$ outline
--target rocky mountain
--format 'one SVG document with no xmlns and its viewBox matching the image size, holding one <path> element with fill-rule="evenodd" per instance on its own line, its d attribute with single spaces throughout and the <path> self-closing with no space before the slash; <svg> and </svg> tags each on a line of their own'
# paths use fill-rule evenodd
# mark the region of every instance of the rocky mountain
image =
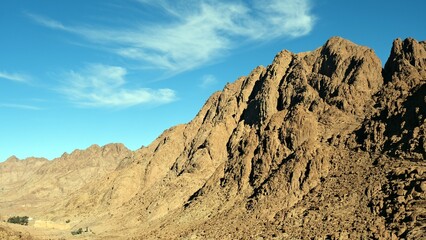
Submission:
<svg viewBox="0 0 426 240">
<path fill-rule="evenodd" d="M 70 160 L 65 156 L 42 165 L 29 173 L 29 188 L 20 188 L 13 196 L 22 196 L 46 185 L 54 196 L 50 210 L 41 212 L 39 216 L 53 221 L 70 223 L 69 228 L 63 231 L 61 237 L 72 238 L 70 230 L 87 227 L 91 229 L 85 236 L 89 238 L 200 239 L 420 239 L 426 235 L 426 143 L 425 138 L 426 84 L 426 42 L 419 42 L 413 39 L 395 40 L 388 60 L 384 66 L 373 50 L 334 36 L 321 47 L 313 51 L 295 54 L 285 50 L 277 54 L 271 65 L 257 67 L 246 77 L 241 77 L 210 97 L 195 118 L 191 122 L 168 129 L 151 144 L 132 153 L 127 150 L 101 151 L 97 148 L 93 150 L 109 160 L 110 164 L 107 168 L 98 161 L 94 164 L 87 155 L 74 153 L 70 155 L 78 164 L 69 165 Z M 43 183 L 43 176 L 55 176 L 57 187 Z M 76 180 L 78 171 L 85 171 L 85 181 Z M 13 160 L 0 164 L 3 173 L 3 165 L 10 164 Z M 44 196 L 41 189 L 35 196 Z"/>
<path fill-rule="evenodd" d="M 14 184 L 17 185 L 22 184 L 26 180 L 31 177 L 40 166 L 48 162 L 48 160 L 43 158 L 29 158 L 24 161 L 20 161 L 16 156 L 12 156 L 0 165 L 0 180 L 3 188 L 8 184 L 12 188 Z M 2 191 L 7 191 L 8 189 L 2 189 Z"/>
<path fill-rule="evenodd" d="M 121 160 L 127 157 L 130 157 L 132 153 L 122 144 L 111 144 L 101 147 L 94 145 L 85 150 L 76 150 L 69 154 L 65 153 L 60 157 L 50 161 L 46 159 L 30 158 L 20 160 L 13 156 L 3 163 L 0 164 L 0 185 L 1 193 L 0 207 L 2 215 L 11 215 L 18 209 L 29 214 L 44 215 L 48 212 L 45 210 L 51 208 L 53 204 L 65 198 L 70 194 L 80 189 L 86 184 L 107 174 L 115 170 Z"/>
</svg>

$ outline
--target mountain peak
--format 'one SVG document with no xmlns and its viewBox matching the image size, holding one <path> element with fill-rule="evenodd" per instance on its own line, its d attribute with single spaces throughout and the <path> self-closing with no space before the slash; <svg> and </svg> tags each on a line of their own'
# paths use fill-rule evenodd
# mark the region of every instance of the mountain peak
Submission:
<svg viewBox="0 0 426 240">
<path fill-rule="evenodd" d="M 356 44 L 349 40 L 345 38 L 338 36 L 335 36 L 331 37 L 326 41 L 325 46 L 340 45 L 356 45 Z"/>
<path fill-rule="evenodd" d="M 384 72 L 385 82 L 395 81 L 409 77 L 408 81 L 406 83 L 408 88 L 417 85 L 418 80 L 422 80 L 426 79 L 426 42 L 424 41 L 419 42 L 412 38 L 407 38 L 404 40 L 398 39 L 394 40 L 392 48 L 388 60 L 385 65 Z"/>
<path fill-rule="evenodd" d="M 14 155 L 13 155 L 9 157 L 5 162 L 10 163 L 17 162 L 20 160 Z"/>
</svg>

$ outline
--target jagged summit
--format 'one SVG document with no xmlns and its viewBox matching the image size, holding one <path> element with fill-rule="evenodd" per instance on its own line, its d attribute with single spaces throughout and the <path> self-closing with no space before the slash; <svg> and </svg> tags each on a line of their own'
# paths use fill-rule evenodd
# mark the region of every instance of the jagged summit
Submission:
<svg viewBox="0 0 426 240">
<path fill-rule="evenodd" d="M 12 155 L 12 156 L 8 158 L 5 162 L 10 162 L 11 163 L 19 161 L 19 159 L 14 155 Z"/>
<path fill-rule="evenodd" d="M 392 49 L 388 60 L 385 65 L 384 71 L 384 75 L 386 82 L 393 81 L 403 80 L 407 80 L 406 84 L 409 85 L 406 87 L 412 87 L 412 85 L 416 85 L 418 80 L 425 81 L 426 77 L 426 42 L 424 41 L 418 42 L 412 38 L 408 38 L 403 41 L 400 39 L 396 39 L 393 43 Z"/>
<path fill-rule="evenodd" d="M 48 169 L 42 166 L 36 173 L 80 172 L 79 167 L 91 169 L 85 182 L 73 185 L 79 191 L 71 191 L 67 188 L 45 216 L 56 221 L 72 221 L 76 227 L 88 226 L 102 237 L 136 237 L 145 239 L 196 238 L 232 239 L 239 238 L 325 238 L 330 239 L 359 238 L 389 239 L 394 237 L 417 239 L 425 235 L 425 207 L 423 203 L 426 199 L 425 128 L 425 84 L 426 44 L 412 39 L 396 40 L 384 68 L 372 49 L 335 36 L 316 50 L 297 54 L 284 50 L 277 54 L 270 65 L 257 67 L 246 77 L 242 77 L 212 95 L 191 122 L 168 129 L 151 144 L 132 153 L 117 144 L 103 147 L 94 146 L 54 161 Z M 114 164 L 103 175 L 96 174 L 103 161 L 95 160 L 109 157 Z M 78 164 L 69 169 L 60 164 L 70 157 Z M 96 152 L 95 157 L 91 157 L 91 151 Z"/>
</svg>

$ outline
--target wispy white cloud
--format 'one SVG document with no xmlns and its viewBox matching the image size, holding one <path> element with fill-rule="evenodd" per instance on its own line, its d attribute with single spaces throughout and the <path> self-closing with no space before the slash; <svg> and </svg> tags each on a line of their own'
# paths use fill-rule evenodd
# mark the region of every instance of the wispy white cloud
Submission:
<svg viewBox="0 0 426 240">
<path fill-rule="evenodd" d="M 168 88 L 155 90 L 147 88 L 132 89 L 126 88 L 126 81 L 125 77 L 127 73 L 126 69 L 121 67 L 98 64 L 94 64 L 89 66 L 81 72 L 72 71 L 66 74 L 66 81 L 60 90 L 67 97 L 73 102 L 80 106 L 91 107 L 126 107 L 143 104 L 162 104 L 169 103 L 176 100 L 176 95 L 174 91 Z"/>
<path fill-rule="evenodd" d="M 10 73 L 2 71 L 0 71 L 0 78 L 12 81 L 21 82 L 28 82 L 30 81 L 30 77 L 28 75 L 17 73 Z"/>
<path fill-rule="evenodd" d="M 218 82 L 216 78 L 214 77 L 216 76 L 210 75 L 204 75 L 202 78 L 202 80 L 199 86 L 200 87 L 206 89 L 204 88 L 208 88 L 214 85 Z"/>
<path fill-rule="evenodd" d="M 50 28 L 69 32 L 80 36 L 91 42 L 102 46 L 123 57 L 135 60 L 147 66 L 166 70 L 172 73 L 177 73 L 196 68 L 219 58 L 230 50 L 238 47 L 243 43 L 272 40 L 281 37 L 294 38 L 308 34 L 312 29 L 316 18 L 310 13 L 310 0 L 277 0 L 251 1 L 251 5 L 243 1 L 187 1 L 157 0 L 138 0 L 142 6 L 150 5 L 156 7 L 169 21 L 162 21 L 155 24 L 141 22 L 135 27 L 112 28 L 101 26 L 92 26 L 88 24 L 77 26 L 68 26 L 58 21 L 34 14 L 27 14 L 36 22 Z"/>
<path fill-rule="evenodd" d="M 30 105 L 18 104 L 12 104 L 4 103 L 0 103 L 0 107 L 3 108 L 14 108 L 28 110 L 42 110 L 42 108 Z"/>
<path fill-rule="evenodd" d="M 68 31 L 72 30 L 71 29 L 71 28 L 66 27 L 61 23 L 52 19 L 38 15 L 30 13 L 26 13 L 27 16 L 31 18 L 35 21 L 45 26 L 50 28 L 63 30 Z"/>
</svg>

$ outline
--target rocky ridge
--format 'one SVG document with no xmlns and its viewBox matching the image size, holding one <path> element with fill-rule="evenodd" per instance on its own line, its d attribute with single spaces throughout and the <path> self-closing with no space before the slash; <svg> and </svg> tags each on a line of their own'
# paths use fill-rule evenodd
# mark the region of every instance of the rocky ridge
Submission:
<svg viewBox="0 0 426 240">
<path fill-rule="evenodd" d="M 99 178 L 115 170 L 121 160 L 132 155 L 130 151 L 122 144 L 109 144 L 102 147 L 94 145 L 85 150 L 76 150 L 69 154 L 65 153 L 62 156 L 51 161 L 41 158 L 29 158 L 20 160 L 13 156 L 3 163 L 0 164 L 1 193 L 0 207 L 2 216 L 12 214 L 17 208 L 32 214 L 41 215 L 46 215 L 46 209 L 51 208 L 53 204 L 57 203 L 90 182 Z"/>
<path fill-rule="evenodd" d="M 195 118 L 187 124 L 179 125 L 167 130 L 147 147 L 122 155 L 107 154 L 117 163 L 102 175 L 94 175 L 90 182 L 85 182 L 78 191 L 67 192 L 61 200 L 56 202 L 50 215 L 52 219 L 70 219 L 78 227 L 90 226 L 96 234 L 90 237 L 131 237 L 147 239 L 196 238 L 255 239 L 259 238 L 334 239 L 395 239 L 399 238 L 418 239 L 426 235 L 425 117 L 426 43 L 412 39 L 396 40 L 384 68 L 373 50 L 338 37 L 333 37 L 315 51 L 296 54 L 286 51 L 278 53 L 270 66 L 255 68 L 247 77 L 241 77 L 210 97 Z M 61 165 L 58 169 L 40 167 L 37 173 L 73 172 Z"/>
</svg>

